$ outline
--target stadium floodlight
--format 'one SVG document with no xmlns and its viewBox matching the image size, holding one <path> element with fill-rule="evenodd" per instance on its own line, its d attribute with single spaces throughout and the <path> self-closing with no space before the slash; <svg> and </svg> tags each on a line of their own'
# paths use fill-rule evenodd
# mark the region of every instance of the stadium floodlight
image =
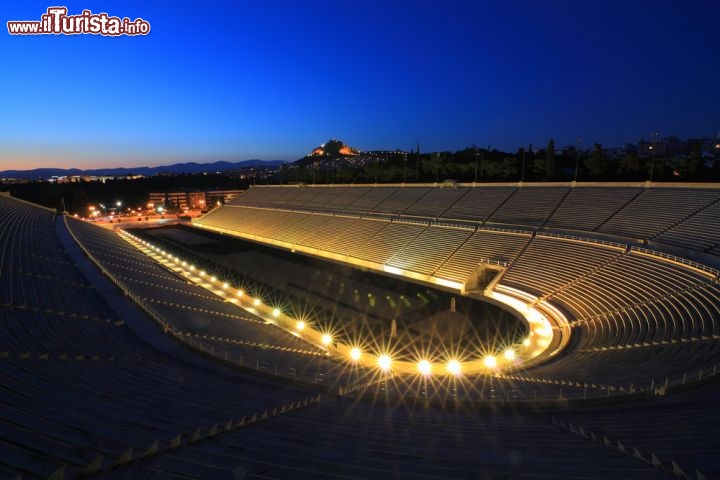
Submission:
<svg viewBox="0 0 720 480">
<path fill-rule="evenodd" d="M 190 271 L 194 271 L 195 270 L 195 266 L 194 265 L 190 265 L 189 269 Z"/>
<path fill-rule="evenodd" d="M 332 343 L 332 339 L 333 340 L 331 335 L 326 333 L 327 334 L 323 334 L 321 338 L 322 343 L 326 346 L 328 346 Z"/>
<path fill-rule="evenodd" d="M 242 289 L 238 289 L 236 293 L 236 294 L 238 297 L 242 297 L 244 295 L 244 291 Z"/>
<path fill-rule="evenodd" d="M 280 316 L 281 312 L 278 308 L 274 308 L 272 311 L 272 316 L 276 318 Z"/>
<path fill-rule="evenodd" d="M 296 324 L 296 329 L 301 332 L 305 329 L 306 325 L 304 321 L 297 321 Z"/>
<path fill-rule="evenodd" d="M 216 283 L 217 279 L 215 276 L 211 276 L 210 281 L 214 283 L 215 281 Z"/>
<path fill-rule="evenodd" d="M 253 301 L 253 305 L 255 306 L 259 306 L 261 303 L 261 302 L 260 298 L 255 298 Z"/>
<path fill-rule="evenodd" d="M 390 370 L 392 362 L 391 358 L 386 354 L 384 354 L 378 357 L 378 366 L 379 366 L 381 370 L 386 371 Z"/>
<path fill-rule="evenodd" d="M 226 290 L 229 288 L 229 284 L 227 283 L 223 283 L 222 286 L 223 289 Z"/>
<path fill-rule="evenodd" d="M 428 360 L 424 359 L 419 362 L 417 367 L 419 372 L 423 375 L 430 375 L 432 367 L 430 362 Z"/>
<path fill-rule="evenodd" d="M 202 270 L 199 272 L 199 276 L 201 277 L 204 277 L 206 273 L 204 270 Z"/>
<path fill-rule="evenodd" d="M 497 365 L 497 360 L 495 356 L 491 355 L 486 355 L 483 359 L 483 364 L 488 368 L 495 368 Z"/>
<path fill-rule="evenodd" d="M 447 367 L 448 372 L 454 375 L 459 375 L 461 372 L 461 366 L 459 361 L 455 359 L 453 359 L 448 362 Z"/>
<path fill-rule="evenodd" d="M 511 361 L 515 359 L 516 357 L 516 353 L 514 349 L 510 348 L 509 348 L 504 351 L 503 355 L 505 359 Z"/>
<path fill-rule="evenodd" d="M 531 340 L 528 336 L 523 342 L 523 345 L 527 347 L 529 347 L 531 344 Z"/>
<path fill-rule="evenodd" d="M 362 354 L 361 350 L 357 347 L 355 347 L 351 349 L 350 354 L 350 358 L 354 361 L 358 361 L 360 358 Z"/>
</svg>

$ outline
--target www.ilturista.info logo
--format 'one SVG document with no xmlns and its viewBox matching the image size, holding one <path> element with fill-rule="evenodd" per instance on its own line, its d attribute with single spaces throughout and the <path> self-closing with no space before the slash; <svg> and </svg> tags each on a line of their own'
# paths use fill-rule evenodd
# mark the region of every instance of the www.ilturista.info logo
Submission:
<svg viewBox="0 0 720 480">
<path fill-rule="evenodd" d="M 127 18 L 121 19 L 115 16 L 109 16 L 105 13 L 95 14 L 86 9 L 80 15 L 67 15 L 67 7 L 49 7 L 46 13 L 42 15 L 40 21 L 7 21 L 8 32 L 13 35 L 71 34 L 90 34 L 111 36 L 130 35 L 147 35 L 150 31 L 150 23 L 139 17 L 133 21 Z"/>
</svg>

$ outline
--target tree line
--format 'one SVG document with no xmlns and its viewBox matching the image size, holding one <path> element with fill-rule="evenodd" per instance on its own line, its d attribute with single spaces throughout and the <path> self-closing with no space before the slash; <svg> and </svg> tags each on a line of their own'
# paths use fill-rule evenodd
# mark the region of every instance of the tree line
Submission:
<svg viewBox="0 0 720 480">
<path fill-rule="evenodd" d="M 552 138 L 545 148 L 521 148 L 512 153 L 470 146 L 462 150 L 426 153 L 412 151 L 408 153 L 401 152 L 381 158 L 365 157 L 361 166 L 357 160 L 341 158 L 323 160 L 320 165 L 303 163 L 286 164 L 277 172 L 266 172 L 263 177 L 254 181 L 273 183 L 370 183 L 437 182 L 449 179 L 465 182 L 481 182 L 606 181 L 686 181 L 720 181 L 720 160 L 717 155 L 708 161 L 697 147 L 690 155 L 667 157 L 647 155 L 641 159 L 636 152 L 629 152 L 618 158 L 609 157 L 600 143 L 595 143 L 592 148 L 585 151 L 567 148 L 558 153 Z"/>
<path fill-rule="evenodd" d="M 557 152 L 552 138 L 544 149 L 522 148 L 513 153 L 473 146 L 454 152 L 395 152 L 379 157 L 325 159 L 318 163 L 302 162 L 287 163 L 279 167 L 256 167 L 215 174 L 193 174 L 99 181 L 67 183 L 50 183 L 45 181 L 0 185 L 0 189 L 10 191 L 12 195 L 55 209 L 63 202 L 66 210 L 72 213 L 85 213 L 89 205 L 113 205 L 118 201 L 132 208 L 146 205 L 150 192 L 171 192 L 183 189 L 244 189 L 253 184 L 328 183 L 422 183 L 440 182 L 450 179 L 460 182 L 474 182 L 613 181 L 700 181 L 705 182 L 720 181 L 720 151 L 715 152 L 715 158 L 704 157 L 698 146 L 689 155 L 675 156 L 646 156 L 641 159 L 634 151 L 617 158 L 610 158 L 599 143 L 586 151 L 567 149 Z"/>
</svg>

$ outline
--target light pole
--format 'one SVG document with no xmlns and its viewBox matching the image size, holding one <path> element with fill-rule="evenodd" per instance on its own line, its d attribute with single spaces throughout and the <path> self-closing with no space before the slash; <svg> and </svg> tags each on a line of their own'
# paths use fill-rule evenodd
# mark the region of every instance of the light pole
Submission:
<svg viewBox="0 0 720 480">
<path fill-rule="evenodd" d="M 417 182 L 419 181 L 420 163 L 420 156 L 419 143 L 418 141 L 416 145 L 417 147 L 415 155 L 415 181 Z"/>
<path fill-rule="evenodd" d="M 482 150 L 481 154 L 480 163 L 480 177 L 482 178 L 484 174 L 484 162 L 485 152 L 487 151 L 489 154 L 491 151 L 491 144 L 488 144 L 487 150 Z"/>
<path fill-rule="evenodd" d="M 654 170 L 655 152 L 654 147 L 652 144 L 649 147 L 649 148 L 651 152 L 651 163 L 650 178 L 650 182 L 654 181 L 653 180 Z"/>
<path fill-rule="evenodd" d="M 651 152 L 651 163 L 650 178 L 650 182 L 653 182 L 654 174 L 655 151 L 655 147 L 657 142 L 658 133 L 654 132 L 651 136 L 652 136 L 652 141 L 650 147 L 649 145 L 649 149 Z"/>
<path fill-rule="evenodd" d="M 406 182 L 406 171 L 407 155 L 405 154 L 403 154 L 403 184 L 407 183 Z"/>
<path fill-rule="evenodd" d="M 478 152 L 476 148 L 474 153 L 475 155 L 475 165 L 474 179 L 474 183 L 477 183 L 478 177 Z"/>
<path fill-rule="evenodd" d="M 578 177 L 579 161 L 579 154 L 581 142 L 582 141 L 579 137 L 576 141 L 576 162 L 574 176 L 574 182 L 577 182 Z"/>
<path fill-rule="evenodd" d="M 485 150 L 481 151 L 480 162 L 480 177 L 482 178 L 484 174 L 484 162 Z M 489 153 L 489 149 L 488 147 L 488 151 Z"/>
</svg>

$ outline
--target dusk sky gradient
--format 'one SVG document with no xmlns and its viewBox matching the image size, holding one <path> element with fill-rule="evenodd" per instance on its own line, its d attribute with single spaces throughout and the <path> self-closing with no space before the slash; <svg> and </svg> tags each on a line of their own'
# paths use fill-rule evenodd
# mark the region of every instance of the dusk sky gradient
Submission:
<svg viewBox="0 0 720 480">
<path fill-rule="evenodd" d="M 713 136 L 720 130 L 720 1 L 649 1 L 387 1 L 113 1 L 29 2 L 3 2 L 0 38 L 0 169 L 160 165 L 188 161 L 238 161 L 252 158 L 295 160 L 332 136 L 363 150 L 421 147 L 422 151 L 457 150 L 473 144 L 511 150 L 530 144 L 543 147 L 552 136 L 558 146 L 573 144 L 578 136 L 586 147 L 595 142 L 614 147 L 656 132 L 684 137 Z M 92 35 L 11 36 L 4 23 L 10 20 L 37 20 L 52 5 L 66 6 L 72 15 L 84 9 L 150 22 L 150 35 L 114 38 Z"/>
</svg>

